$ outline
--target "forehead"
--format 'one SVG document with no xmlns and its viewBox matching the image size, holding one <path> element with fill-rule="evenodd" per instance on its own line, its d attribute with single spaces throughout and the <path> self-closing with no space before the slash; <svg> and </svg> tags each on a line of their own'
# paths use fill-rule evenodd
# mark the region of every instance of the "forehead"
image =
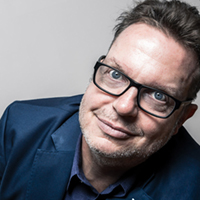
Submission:
<svg viewBox="0 0 200 200">
<path fill-rule="evenodd" d="M 190 51 L 186 49 L 172 38 L 166 35 L 162 32 L 156 29 L 145 24 L 135 24 L 130 26 L 121 33 L 115 41 L 107 55 L 106 62 L 111 65 L 117 65 L 121 67 L 126 74 L 139 83 L 151 86 L 159 86 L 162 88 L 164 87 L 167 93 L 169 91 L 171 95 L 175 96 L 181 100 L 187 95 L 191 81 L 191 78 L 195 70 L 196 59 L 194 54 Z"/>
</svg>

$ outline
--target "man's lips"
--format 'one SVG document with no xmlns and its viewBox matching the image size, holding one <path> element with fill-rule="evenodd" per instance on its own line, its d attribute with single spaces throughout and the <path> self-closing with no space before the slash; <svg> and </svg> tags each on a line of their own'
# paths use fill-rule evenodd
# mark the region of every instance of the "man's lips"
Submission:
<svg viewBox="0 0 200 200">
<path fill-rule="evenodd" d="M 120 127 L 118 127 L 112 124 L 112 123 L 98 117 L 97 118 L 97 122 L 99 127 L 102 131 L 108 135 L 117 139 L 126 139 L 132 137 L 130 136 L 134 136 L 134 134 L 124 128 Z"/>
</svg>

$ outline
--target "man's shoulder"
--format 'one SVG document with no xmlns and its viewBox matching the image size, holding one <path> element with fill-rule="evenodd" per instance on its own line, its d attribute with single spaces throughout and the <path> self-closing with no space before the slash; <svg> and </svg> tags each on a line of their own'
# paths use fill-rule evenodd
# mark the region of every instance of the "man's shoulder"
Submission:
<svg viewBox="0 0 200 200">
<path fill-rule="evenodd" d="M 20 144 L 22 140 L 32 138 L 35 142 L 43 140 L 45 137 L 48 142 L 50 137 L 55 131 L 60 130 L 60 128 L 70 120 L 71 127 L 77 126 L 78 122 L 78 118 L 77 116 L 82 95 L 70 97 L 53 98 L 32 100 L 21 101 L 17 101 L 13 103 L 7 108 L 2 117 L 0 121 L 0 137 L 4 137 L 5 134 L 7 139 L 6 142 L 10 144 L 10 141 L 14 141 L 16 146 Z M 62 133 L 66 133 L 65 129 Z M 12 139 L 15 138 L 15 140 Z"/>
<path fill-rule="evenodd" d="M 196 195 L 200 195 L 199 185 L 200 183 L 200 148 L 199 144 L 195 141 L 185 129 L 184 127 L 181 127 L 178 134 L 172 137 L 170 141 L 159 151 L 153 156 L 151 162 L 154 173 L 154 176 L 152 176 L 151 181 L 145 186 L 145 190 L 148 194 L 156 199 L 173 199 L 176 197 L 180 197 L 184 195 L 186 198 L 183 199 L 189 199 L 189 197 L 194 200 Z M 158 188 L 155 193 L 153 188 Z"/>
<path fill-rule="evenodd" d="M 33 127 L 38 126 L 44 123 L 48 122 L 48 124 L 54 123 L 58 123 L 61 124 L 73 115 L 79 111 L 79 107 L 81 99 L 82 99 L 82 95 L 76 95 L 78 96 L 64 97 L 51 98 L 31 100 L 20 101 L 16 101 L 9 105 L 3 115 L 0 121 L 0 126 L 5 125 L 10 128 L 16 128 L 18 127 L 20 129 L 24 127 Z"/>
<path fill-rule="evenodd" d="M 66 111 L 78 110 L 79 108 L 80 102 L 82 98 L 82 95 L 75 95 L 77 96 L 63 97 L 46 98 L 40 99 L 34 99 L 30 100 L 16 101 L 9 105 L 7 109 L 10 113 L 13 113 L 13 111 L 16 115 L 19 111 L 20 114 L 23 110 L 24 113 L 29 112 L 35 112 L 39 111 L 40 113 L 40 114 L 45 112 L 46 110 L 47 112 L 51 110 Z"/>
<path fill-rule="evenodd" d="M 177 135 L 173 136 L 169 142 L 158 152 L 159 156 L 160 157 L 162 162 L 160 164 L 169 168 L 178 169 L 176 170 L 182 171 L 180 170 L 186 171 L 189 169 L 195 171 L 195 170 L 200 173 L 200 147 L 199 145 L 192 137 L 187 131 L 184 127 L 181 127 Z"/>
<path fill-rule="evenodd" d="M 178 156 L 178 158 L 187 159 L 194 159 L 194 160 L 199 162 L 200 164 L 200 147 L 199 145 L 192 137 L 183 126 L 179 130 L 178 134 L 173 137 L 172 138 L 167 147 L 167 151 L 169 152 L 170 148 L 172 153 L 172 154 Z"/>
<path fill-rule="evenodd" d="M 11 104 L 11 107 L 16 106 L 31 106 L 48 107 L 55 107 L 64 109 L 64 108 L 69 106 L 70 105 L 79 105 L 83 95 L 74 95 L 76 96 L 60 97 L 56 97 L 46 98 L 36 99 L 26 100 L 16 101 Z"/>
</svg>

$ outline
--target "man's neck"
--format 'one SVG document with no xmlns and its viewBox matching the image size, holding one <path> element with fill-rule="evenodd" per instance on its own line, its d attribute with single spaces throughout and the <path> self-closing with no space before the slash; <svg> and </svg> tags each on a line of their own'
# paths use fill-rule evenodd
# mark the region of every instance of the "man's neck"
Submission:
<svg viewBox="0 0 200 200">
<path fill-rule="evenodd" d="M 82 168 L 85 176 L 90 183 L 99 193 L 106 189 L 108 186 L 114 183 L 127 171 L 131 168 L 139 164 L 139 161 L 135 162 L 133 162 L 129 159 L 127 163 L 128 164 L 124 164 L 123 159 L 120 163 L 118 158 L 116 163 L 116 159 L 106 158 L 98 154 L 94 154 L 90 149 L 85 141 L 84 137 L 83 136 L 82 143 Z"/>
</svg>

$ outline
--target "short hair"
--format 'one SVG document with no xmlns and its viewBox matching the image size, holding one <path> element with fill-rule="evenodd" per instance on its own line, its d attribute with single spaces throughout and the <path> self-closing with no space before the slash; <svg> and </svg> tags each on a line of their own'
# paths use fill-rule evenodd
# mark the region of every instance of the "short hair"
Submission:
<svg viewBox="0 0 200 200">
<path fill-rule="evenodd" d="M 197 65 L 197 69 L 193 76 L 192 82 L 190 86 L 188 97 L 189 98 L 195 99 L 200 88 L 200 17 L 199 12 L 196 7 L 194 7 L 184 2 L 181 2 L 177 0 L 165 1 L 167 0 L 146 0 L 140 3 L 135 7 L 128 11 L 122 13 L 117 20 L 120 22 L 115 26 L 114 31 L 114 38 L 111 44 L 112 45 L 121 32 L 131 25 L 137 23 L 144 23 L 151 26 L 156 28 L 162 31 L 167 35 L 171 36 L 173 38 L 187 49 L 191 50 L 195 54 L 197 55 L 198 60 Z"/>
</svg>

